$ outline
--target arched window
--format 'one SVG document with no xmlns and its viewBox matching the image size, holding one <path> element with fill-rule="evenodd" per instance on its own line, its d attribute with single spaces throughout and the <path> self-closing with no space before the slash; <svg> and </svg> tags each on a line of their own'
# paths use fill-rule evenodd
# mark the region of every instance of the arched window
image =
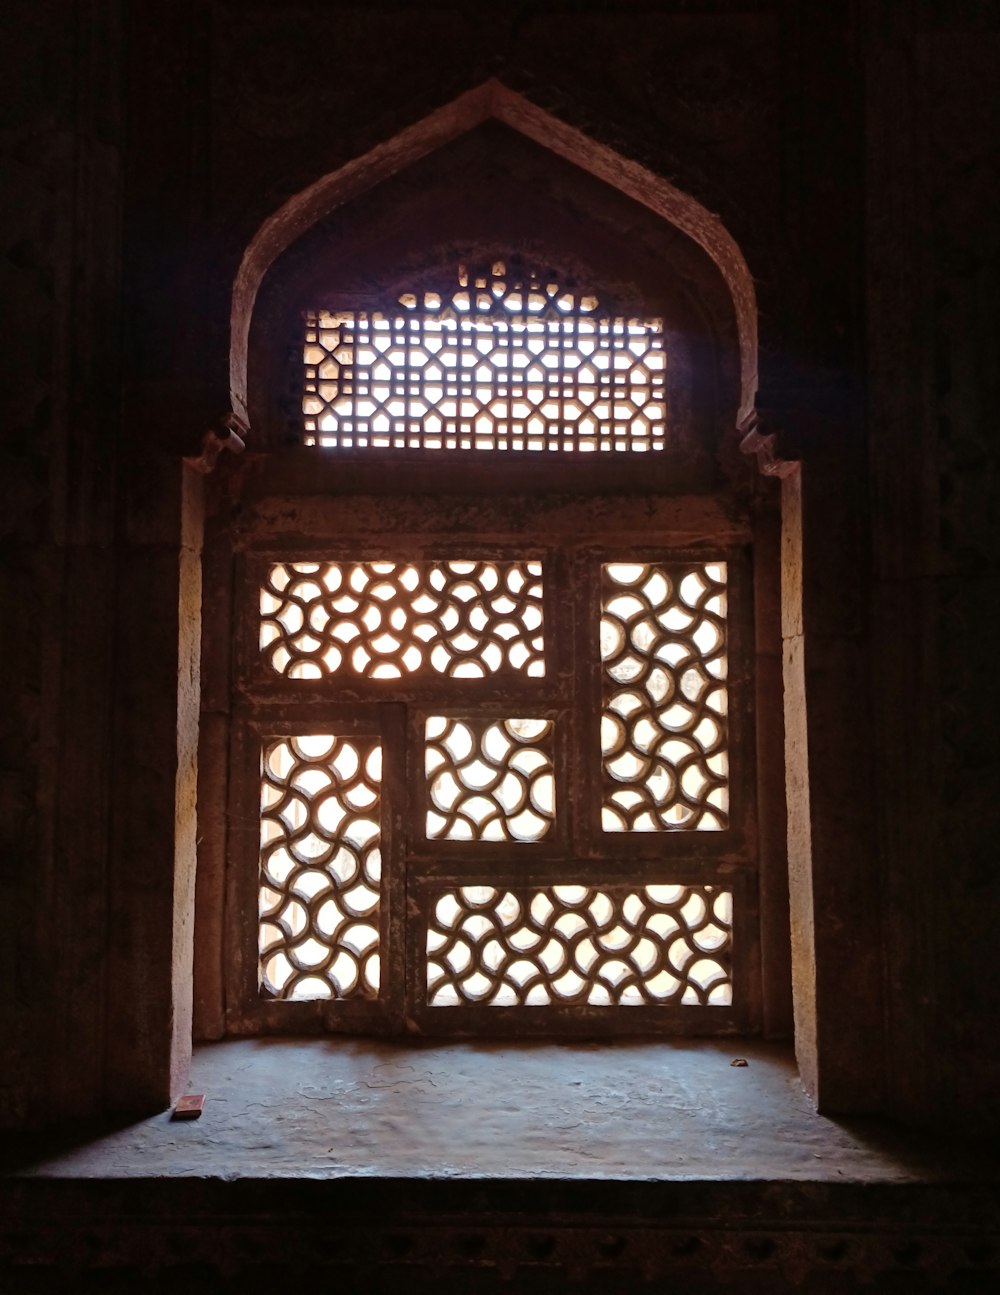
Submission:
<svg viewBox="0 0 1000 1295">
<path fill-rule="evenodd" d="M 250 341 L 251 420 L 267 451 L 241 466 L 221 525 L 238 558 L 234 569 L 225 1000 L 228 1031 L 327 1029 L 367 1032 L 550 1034 L 753 1032 L 761 1021 L 755 748 L 753 524 L 749 487 L 735 484 L 723 427 L 732 439 L 738 366 L 732 326 L 707 260 L 646 213 L 630 250 L 608 233 L 632 205 L 618 195 L 587 228 L 564 232 L 550 210 L 539 224 L 454 203 L 422 249 L 412 208 L 404 246 L 392 227 L 390 185 L 376 197 L 371 230 L 357 211 L 309 231 L 279 262 L 261 291 Z"/>
</svg>

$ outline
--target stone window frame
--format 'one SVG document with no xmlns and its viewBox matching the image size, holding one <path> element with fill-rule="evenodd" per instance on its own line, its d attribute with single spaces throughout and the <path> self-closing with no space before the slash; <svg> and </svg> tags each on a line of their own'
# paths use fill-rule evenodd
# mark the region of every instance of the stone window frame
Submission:
<svg viewBox="0 0 1000 1295">
<path fill-rule="evenodd" d="M 672 537 L 664 549 L 688 549 L 690 536 L 685 539 L 685 528 L 699 537 L 711 536 L 707 553 L 736 544 L 749 544 L 754 537 L 749 508 L 743 507 L 741 521 L 733 527 L 732 517 L 719 502 L 731 490 L 710 463 L 719 450 L 707 447 L 705 438 L 712 438 L 712 417 L 705 400 L 698 400 L 697 384 L 703 377 L 693 356 L 688 353 L 689 315 L 670 297 L 662 300 L 666 310 L 667 336 L 674 345 L 674 382 L 671 389 L 684 397 L 674 402 L 682 412 L 675 429 L 675 455 L 636 456 L 648 461 L 651 456 L 663 461 L 661 478 L 664 482 L 673 475 L 667 490 L 675 494 L 686 490 L 696 492 L 701 502 L 687 505 L 687 518 L 676 514 L 685 514 L 685 505 L 675 499 L 675 514 L 667 528 Z M 301 452 L 278 448 L 295 434 L 286 421 L 286 410 L 294 408 L 295 395 L 301 400 L 301 349 L 289 342 L 289 332 L 300 330 L 303 311 L 340 305 L 334 288 L 325 285 L 320 275 L 320 288 L 315 287 L 316 252 L 308 250 L 298 263 L 294 259 L 277 275 L 278 293 L 258 300 L 254 353 L 257 367 L 270 375 L 266 391 L 258 381 L 253 419 L 264 445 L 271 447 L 270 455 L 291 489 L 302 503 L 302 482 L 295 483 L 294 459 L 302 460 Z M 608 458 L 620 461 L 610 466 L 615 481 L 625 488 L 635 488 L 636 466 L 624 461 L 633 456 L 610 454 L 584 457 L 601 459 L 600 464 L 576 464 L 570 469 L 576 486 L 585 493 L 600 493 L 609 470 Z M 325 460 L 312 451 L 312 466 L 327 461 L 350 474 L 355 491 L 364 488 L 365 474 L 373 470 L 372 452 L 346 452 L 339 449 Z M 430 267 L 415 274 L 410 264 L 406 275 L 389 288 L 389 302 L 399 297 L 399 290 L 444 285 L 440 277 L 440 264 L 431 262 Z M 392 452 L 385 458 L 409 473 L 424 474 L 424 488 L 435 488 L 426 452 Z M 560 456 L 560 465 L 538 465 L 539 453 L 533 453 L 530 471 L 548 481 L 548 489 L 559 485 L 564 459 L 584 456 Z M 473 452 L 435 452 L 433 458 L 439 465 L 459 455 L 445 473 L 455 473 L 461 457 L 467 462 L 480 456 Z M 334 539 L 336 531 L 313 507 L 307 534 L 326 534 Z M 509 479 L 506 488 L 526 469 L 517 455 L 504 455 L 506 462 L 501 468 Z M 268 391 L 282 386 L 293 393 L 293 401 L 286 401 L 283 409 L 268 399 Z M 747 1029 L 747 1020 L 760 1021 L 759 990 L 750 997 L 754 1008 L 742 1016 L 742 1028 Z M 229 1028 L 249 1028 L 245 1009 L 228 1013 Z M 256 541 L 245 530 L 236 545 L 251 549 Z M 715 498 L 713 521 L 706 525 L 705 508 Z M 308 1020 L 315 1016 L 297 1010 L 285 1018 Z M 354 295 L 346 304 L 357 307 L 368 304 Z M 272 490 L 281 491 L 269 466 L 268 475 Z M 276 1019 L 266 1013 L 267 1028 L 278 1028 Z M 504 249 L 495 242 L 491 251 L 503 257 Z M 749 978 L 758 984 L 759 970 L 755 967 Z M 267 503 L 255 496 L 255 504 L 267 511 Z M 759 954 L 755 952 L 744 968 L 744 975 Z M 272 358 L 280 352 L 282 359 L 276 369 Z M 746 478 L 746 466 L 743 460 L 737 468 Z M 245 910 L 248 902 L 246 895 L 237 906 Z M 230 934 L 229 939 L 247 939 L 245 935 Z M 488 466 L 491 476 L 498 466 L 493 462 Z M 781 1009 L 772 1009 L 768 1014 L 776 1018 Z M 243 803 L 241 817 L 246 817 L 247 804 Z M 755 904 L 751 921 L 756 922 Z M 780 916 L 771 925 L 780 925 Z M 377 300 L 373 306 L 386 304 Z M 331 469 L 327 480 L 334 477 Z M 284 379 L 275 379 L 284 372 Z"/>
<path fill-rule="evenodd" d="M 879 987 L 869 974 L 878 950 L 877 907 L 861 922 L 855 943 L 869 950 L 857 964 L 837 972 L 841 1007 L 824 989 L 817 975 L 837 962 L 839 945 L 815 918 L 815 904 L 828 905 L 846 921 L 848 898 L 864 885 L 861 865 L 845 876 L 839 852 L 813 825 L 837 813 L 837 801 L 858 778 L 845 776 L 835 753 L 807 744 L 816 724 L 806 708 L 806 687 L 822 716 L 832 704 L 822 662 L 826 641 L 812 637 L 819 650 L 814 666 L 803 655 L 806 628 L 823 629 L 807 602 L 826 569 L 823 560 L 810 576 L 804 565 L 805 555 L 819 553 L 805 501 L 816 518 L 828 514 L 829 485 L 809 486 L 794 463 L 781 481 L 780 510 L 754 526 L 754 544 L 775 576 L 756 596 L 759 663 L 767 672 L 771 696 L 784 697 L 787 725 L 773 724 L 758 734 L 760 776 L 772 785 L 770 800 L 781 807 L 762 824 L 772 897 L 763 904 L 762 920 L 786 933 L 790 899 L 794 948 L 786 951 L 795 999 L 796 1049 L 803 1081 L 824 1109 L 869 1110 L 876 1101 L 883 1047 Z M 758 385 L 756 298 L 753 280 L 742 252 L 724 225 L 693 197 L 608 146 L 561 121 L 500 83 L 492 80 L 463 95 L 354 161 L 344 164 L 284 203 L 250 238 L 233 286 L 229 380 L 234 409 L 246 416 L 248 340 L 260 283 L 283 251 L 326 212 L 353 199 L 398 170 L 485 122 L 499 121 L 640 202 L 703 247 L 720 271 L 735 310 L 739 343 L 739 423 L 752 418 Z M 185 908 L 195 885 L 193 825 L 178 837 L 174 899 L 177 946 L 173 1015 L 164 1035 L 164 1066 L 157 1068 L 160 1051 L 143 1072 L 149 1091 L 166 1092 L 184 1072 L 189 1051 L 183 968 L 191 924 Z M 218 807 L 220 734 L 226 732 L 225 704 L 207 684 L 202 713 L 202 764 L 199 779 L 199 801 Z M 860 1083 L 838 1060 L 836 1023 L 849 1015 L 856 1043 L 851 1054 L 868 1057 Z M 182 490 L 186 532 L 196 555 L 201 538 L 200 483 Z M 207 983 L 196 976 L 195 1037 L 218 1037 L 216 1005 L 196 987 Z M 778 1037 L 790 1034 L 790 1007 L 765 992 L 765 1033 Z M 218 876 L 210 861 L 199 860 L 197 886 L 206 899 L 199 911 L 219 907 Z M 196 964 L 214 967 L 221 953 L 211 932 L 199 942 Z M 210 516 L 205 533 L 206 576 L 217 562 Z M 764 981 L 787 982 L 779 957 Z M 863 994 L 858 1006 L 850 1006 L 842 991 L 850 984 Z M 810 789 L 809 770 L 823 768 L 823 780 Z M 821 1031 L 817 1015 L 821 995 L 827 1022 Z M 871 846 L 855 831 L 863 858 Z M 180 694 L 180 714 L 190 712 L 186 694 Z M 786 766 L 788 827 L 784 823 Z M 767 1002 L 777 1003 L 769 1024 Z"/>
<path fill-rule="evenodd" d="M 687 511 L 687 532 L 703 530 L 707 512 L 716 521 L 710 538 L 685 543 L 676 500 L 660 500 L 654 518 L 647 512 L 632 526 L 607 521 L 630 500 L 602 494 L 598 477 L 591 473 L 590 490 L 568 509 L 538 493 L 531 497 L 546 525 L 510 533 L 511 516 L 523 513 L 523 497 L 494 497 L 481 509 L 492 556 L 520 554 L 526 544 L 552 562 L 553 581 L 566 580 L 568 561 L 589 565 L 607 559 L 725 560 L 729 567 L 730 608 L 731 824 L 725 831 L 603 835 L 586 810 L 590 776 L 580 751 L 572 751 L 573 774 L 558 774 L 563 792 L 571 786 L 574 804 L 565 806 L 573 835 L 560 828 L 552 840 L 526 849 L 483 842 L 472 848 L 451 841 L 443 848 L 422 840 L 420 771 L 413 768 L 418 746 L 414 715 L 456 712 L 464 703 L 450 681 L 283 680 L 262 666 L 257 645 L 259 576 L 271 560 L 403 556 L 461 550 L 483 540 L 454 533 L 450 506 L 377 494 L 377 486 L 413 459 L 380 450 L 364 468 L 369 492 L 332 499 L 318 495 L 298 496 L 300 528 L 287 530 L 288 498 L 250 495 L 246 518 L 231 536 L 239 553 L 234 584 L 235 669 L 230 732 L 231 813 L 227 854 L 224 1029 L 229 1033 L 328 1031 L 452 1033 L 543 1035 L 756 1033 L 761 1019 L 757 889 L 751 614 L 752 582 L 746 528 L 725 523 L 721 501 L 703 501 Z M 508 882 L 550 884 L 574 868 L 583 882 L 725 884 L 740 912 L 734 951 L 735 998 L 732 1007 L 624 1007 L 617 1009 L 447 1009 L 427 1008 L 415 976 L 425 912 L 414 920 L 403 893 L 425 896 L 448 880 L 490 885 L 491 869 Z M 276 1001 L 258 996 L 256 944 L 258 763 L 262 740 L 279 731 L 339 731 L 337 725 L 392 734 L 395 751 L 384 763 L 388 793 L 396 805 L 409 805 L 405 821 L 391 814 L 385 862 L 391 890 L 382 934 L 392 940 L 392 962 L 383 957 L 383 993 L 373 1009 L 358 1001 Z M 597 720 L 589 678 L 573 679 L 562 662 L 563 678 L 527 679 L 519 686 L 478 680 L 464 690 L 473 714 L 499 713 L 503 707 L 563 716 L 583 742 L 588 719 Z M 578 576 L 575 608 L 549 633 L 575 652 L 596 609 L 583 610 Z M 286 464 L 286 479 L 336 470 L 340 451 L 314 451 L 326 462 Z M 664 541 L 650 542 L 650 523 L 663 526 Z M 492 463 L 479 460 L 478 480 L 488 481 Z M 560 741 L 560 760 L 566 760 L 568 735 Z M 404 750 L 412 767 L 408 778 L 402 768 Z M 583 528 L 589 542 L 573 544 Z"/>
</svg>

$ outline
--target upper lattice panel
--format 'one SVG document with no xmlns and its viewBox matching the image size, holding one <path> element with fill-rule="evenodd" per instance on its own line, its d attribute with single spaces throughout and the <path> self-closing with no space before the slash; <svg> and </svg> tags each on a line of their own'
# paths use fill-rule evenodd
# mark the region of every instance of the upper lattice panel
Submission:
<svg viewBox="0 0 1000 1295">
<path fill-rule="evenodd" d="M 729 826 L 726 574 L 724 562 L 690 564 L 611 563 L 603 566 L 601 637 L 604 706 L 601 723 L 604 782 L 603 826 L 607 832 L 720 831 Z"/>
<path fill-rule="evenodd" d="M 270 565 L 260 593 L 259 649 L 273 671 L 292 679 L 317 679 L 344 672 L 378 680 L 430 674 L 469 679 L 504 673 L 538 678 L 545 675 L 542 568 L 538 561 L 441 561 L 401 562 L 289 562 Z"/>
<path fill-rule="evenodd" d="M 340 448 L 613 451 L 659 451 L 665 446 L 665 356 L 662 323 L 603 314 L 598 298 L 567 291 L 556 282 L 497 263 L 478 273 L 459 266 L 458 287 L 451 293 L 403 294 L 398 313 L 355 311 L 309 313 L 306 318 L 303 407 L 306 444 Z"/>
</svg>

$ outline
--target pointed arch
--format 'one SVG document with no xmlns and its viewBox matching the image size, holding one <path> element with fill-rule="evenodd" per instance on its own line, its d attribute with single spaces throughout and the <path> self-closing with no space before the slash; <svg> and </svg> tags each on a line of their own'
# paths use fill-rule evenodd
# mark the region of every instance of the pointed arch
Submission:
<svg viewBox="0 0 1000 1295">
<path fill-rule="evenodd" d="M 497 120 L 635 200 L 687 235 L 707 253 L 721 274 L 732 298 L 740 355 L 740 420 L 752 411 L 757 385 L 757 334 L 756 299 L 752 277 L 738 244 L 719 219 L 698 201 L 637 162 L 627 158 L 557 118 L 498 81 L 490 79 L 292 196 L 261 225 L 245 252 L 235 280 L 232 302 L 230 353 L 230 392 L 234 410 L 246 416 L 248 350 L 250 326 L 258 291 L 270 266 L 291 244 L 327 213 L 486 121 Z"/>
</svg>

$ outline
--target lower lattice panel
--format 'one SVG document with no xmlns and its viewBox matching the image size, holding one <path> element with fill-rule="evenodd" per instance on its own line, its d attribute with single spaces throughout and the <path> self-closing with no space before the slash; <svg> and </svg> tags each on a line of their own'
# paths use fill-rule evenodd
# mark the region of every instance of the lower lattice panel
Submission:
<svg viewBox="0 0 1000 1295">
<path fill-rule="evenodd" d="M 732 1004 L 732 893 L 716 886 L 647 885 L 630 889 L 576 885 L 555 885 L 516 892 L 484 886 L 455 887 L 437 895 L 428 918 L 426 1000 L 432 1008 L 474 1003 L 485 1006 L 716 1005 Z"/>
<path fill-rule="evenodd" d="M 380 988 L 379 917 L 381 897 L 381 746 L 376 738 L 310 734 L 278 738 L 264 747 L 261 763 L 261 834 L 258 936 L 260 990 L 263 996 L 287 1000 L 376 998 Z"/>
</svg>

